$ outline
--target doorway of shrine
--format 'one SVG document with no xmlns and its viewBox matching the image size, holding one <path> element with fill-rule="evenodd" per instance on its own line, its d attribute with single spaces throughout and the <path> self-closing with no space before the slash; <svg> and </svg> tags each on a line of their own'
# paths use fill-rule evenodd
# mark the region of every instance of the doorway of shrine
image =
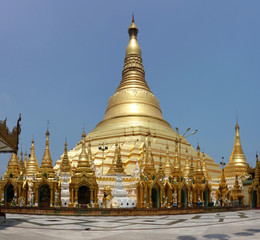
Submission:
<svg viewBox="0 0 260 240">
<path fill-rule="evenodd" d="M 81 186 L 78 190 L 78 203 L 81 204 L 89 204 L 90 202 L 90 191 L 89 187 L 85 186 Z"/>
<path fill-rule="evenodd" d="M 207 207 L 209 202 L 208 200 L 209 196 L 208 190 L 204 190 L 203 193 L 204 206 Z"/>
<path fill-rule="evenodd" d="M 251 196 L 251 206 L 252 208 L 256 208 L 257 206 L 257 193 L 254 189 L 254 191 L 252 191 Z"/>
<path fill-rule="evenodd" d="M 14 198 L 14 186 L 11 184 L 10 184 L 6 186 L 5 189 L 5 205 L 10 206 Z"/>
<path fill-rule="evenodd" d="M 42 185 L 39 189 L 39 207 L 43 208 L 50 207 L 50 189 L 48 185 L 46 184 Z"/>
<path fill-rule="evenodd" d="M 182 188 L 181 191 L 181 203 L 182 207 L 187 207 L 187 193 L 186 189 Z"/>
<path fill-rule="evenodd" d="M 153 188 L 152 189 L 152 207 L 155 208 L 159 208 L 159 189 L 155 187 Z"/>
</svg>

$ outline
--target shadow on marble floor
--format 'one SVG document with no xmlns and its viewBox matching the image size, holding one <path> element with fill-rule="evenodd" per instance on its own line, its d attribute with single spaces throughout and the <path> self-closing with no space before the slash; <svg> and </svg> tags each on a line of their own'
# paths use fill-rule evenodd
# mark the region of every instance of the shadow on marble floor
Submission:
<svg viewBox="0 0 260 240">
<path fill-rule="evenodd" d="M 207 239 L 211 239 L 226 240 L 231 239 L 231 236 L 230 236 L 226 234 L 209 234 L 202 236 Z"/>
<path fill-rule="evenodd" d="M 13 227 L 19 224 L 26 222 L 28 222 L 28 220 L 22 219 L 15 219 L 11 218 L 11 219 L 6 218 L 5 223 L 3 219 L 0 219 L 0 230 L 3 230 L 9 227 Z"/>
</svg>

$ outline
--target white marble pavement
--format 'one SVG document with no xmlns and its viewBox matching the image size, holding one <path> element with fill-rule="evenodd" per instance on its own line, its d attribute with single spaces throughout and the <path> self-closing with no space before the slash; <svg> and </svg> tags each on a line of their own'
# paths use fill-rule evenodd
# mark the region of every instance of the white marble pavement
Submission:
<svg viewBox="0 0 260 240">
<path fill-rule="evenodd" d="M 107 216 L 101 217 L 89 216 L 59 216 L 37 215 L 7 214 L 7 219 L 6 223 L 0 218 L 0 240 L 11 239 L 16 240 L 31 239 L 35 240 L 48 239 L 54 240 L 65 239 L 104 239 L 108 240 L 127 239 L 147 239 L 151 240 L 156 239 L 162 240 L 167 239 L 190 240 L 205 239 L 222 239 L 226 240 L 233 239 L 260 239 L 260 210 L 247 210 L 249 211 L 229 212 L 198 214 L 176 215 L 152 216 L 139 216 L 111 217 Z"/>
</svg>

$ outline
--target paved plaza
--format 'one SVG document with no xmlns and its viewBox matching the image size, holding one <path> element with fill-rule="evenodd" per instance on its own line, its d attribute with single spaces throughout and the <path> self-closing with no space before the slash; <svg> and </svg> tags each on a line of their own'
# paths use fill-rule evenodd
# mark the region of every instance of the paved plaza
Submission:
<svg viewBox="0 0 260 240">
<path fill-rule="evenodd" d="M 0 240 L 9 239 L 16 240 L 32 240 L 51 239 L 55 240 L 64 239 L 104 239 L 108 240 L 127 239 L 157 239 L 161 240 L 168 239 L 188 240 L 205 239 L 221 239 L 225 240 L 234 239 L 260 239 L 260 210 L 247 210 L 249 211 L 229 212 L 199 214 L 177 215 L 149 216 L 122 216 L 118 217 L 104 216 L 91 217 L 85 216 L 59 216 L 37 215 L 7 214 L 7 219 L 5 223 L 1 217 L 0 222 Z"/>
</svg>

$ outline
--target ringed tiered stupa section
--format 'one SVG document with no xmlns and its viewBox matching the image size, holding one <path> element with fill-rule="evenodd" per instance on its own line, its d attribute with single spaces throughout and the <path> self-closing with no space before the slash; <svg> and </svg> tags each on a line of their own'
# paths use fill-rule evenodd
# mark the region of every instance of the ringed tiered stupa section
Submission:
<svg viewBox="0 0 260 240">
<path fill-rule="evenodd" d="M 171 127 L 167 121 L 163 119 L 161 108 L 158 100 L 151 91 L 145 79 L 145 74 L 141 54 L 141 49 L 137 40 L 138 30 L 133 17 L 132 22 L 128 30 L 130 39 L 125 52 L 125 56 L 124 65 L 122 73 L 122 79 L 116 91 L 109 99 L 104 118 L 86 137 L 86 142 L 91 143 L 92 157 L 96 170 L 96 174 L 100 177 L 107 174 L 113 161 L 116 146 L 116 143 L 120 144 L 121 150 L 121 155 L 124 168 L 127 175 L 132 175 L 134 169 L 138 160 L 140 166 L 143 160 L 144 152 L 144 144 L 147 140 L 148 131 L 151 132 L 152 144 L 152 150 L 155 167 L 158 168 L 160 160 L 160 153 L 164 162 L 166 158 L 172 163 L 175 155 L 175 143 L 180 137 Z M 181 143 L 181 166 L 184 167 L 185 160 L 193 158 L 194 164 L 196 166 L 196 151 L 186 139 L 182 138 Z M 211 158 L 205 154 L 206 171 L 207 169 L 210 178 L 217 178 L 220 174 L 220 170 L 218 164 Z M 77 167 L 82 144 L 79 142 L 73 150 L 67 152 L 73 168 Z M 55 170 L 58 172 L 62 158 L 56 162 Z"/>
</svg>

